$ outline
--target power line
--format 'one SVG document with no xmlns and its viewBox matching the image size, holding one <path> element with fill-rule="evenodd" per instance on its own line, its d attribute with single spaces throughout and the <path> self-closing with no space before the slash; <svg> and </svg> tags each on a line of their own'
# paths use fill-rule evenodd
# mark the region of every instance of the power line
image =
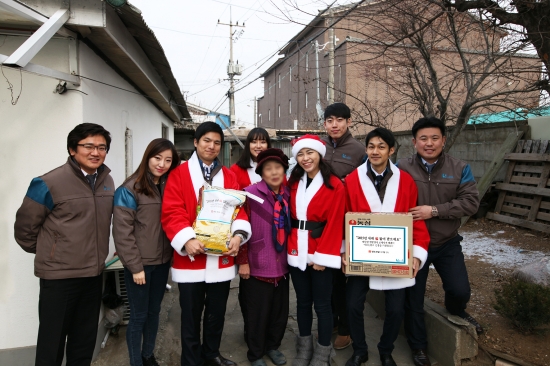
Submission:
<svg viewBox="0 0 550 366">
<path fill-rule="evenodd" d="M 367 0 L 361 0 L 355 4 L 350 8 L 342 15 L 335 21 L 331 24 L 331 28 L 332 27 L 342 20 L 342 19 L 359 6 Z M 290 54 L 285 56 L 284 58 L 287 59 L 291 57 L 295 54 L 301 51 L 309 42 L 301 46 L 298 46 L 296 50 Z M 242 87 L 235 90 L 234 92 L 240 91 L 253 83 L 258 80 L 263 76 L 261 75 L 259 76 Z M 312 37 L 308 40 L 313 40 L 317 38 L 328 30 L 330 28 L 326 27 L 321 31 Z M 328 7 L 320 13 L 317 17 L 321 16 L 329 10 L 332 7 Z M 279 49 L 277 52 L 278 53 L 289 44 L 287 43 L 284 47 Z M 210 1 L 216 1 L 212 0 Z"/>
<path fill-rule="evenodd" d="M 159 29 L 178 33 L 196 36 L 202 37 L 221 38 L 228 38 L 225 36 L 215 36 L 213 35 L 211 36 L 203 34 L 199 34 L 181 31 L 162 27 L 154 26 L 150 26 L 150 28 Z M 277 43 L 281 41 L 268 39 L 252 38 L 245 37 L 241 37 L 238 39 L 249 40 L 267 42 L 273 42 Z"/>
</svg>

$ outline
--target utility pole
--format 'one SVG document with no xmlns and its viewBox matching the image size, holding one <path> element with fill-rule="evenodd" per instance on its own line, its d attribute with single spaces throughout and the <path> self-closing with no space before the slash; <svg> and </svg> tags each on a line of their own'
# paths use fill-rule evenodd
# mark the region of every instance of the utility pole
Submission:
<svg viewBox="0 0 550 366">
<path fill-rule="evenodd" d="M 317 40 L 316 39 L 314 44 L 315 48 L 315 52 L 316 72 L 316 87 L 317 93 L 316 108 L 318 116 L 318 126 L 320 127 L 322 124 L 322 118 L 323 112 L 320 100 L 320 83 L 319 62 L 319 44 Z"/>
<path fill-rule="evenodd" d="M 254 127 L 258 127 L 257 114 L 257 97 L 254 97 Z"/>
<path fill-rule="evenodd" d="M 233 27 L 240 27 L 244 28 L 246 24 L 239 25 L 238 21 L 233 25 L 232 20 L 231 7 L 230 9 L 230 23 L 221 23 L 218 19 L 218 24 L 223 25 L 229 26 L 230 53 L 230 58 L 229 63 L 227 67 L 227 71 L 230 83 L 230 88 L 228 92 L 229 101 L 229 105 L 230 123 L 232 128 L 235 124 L 235 111 L 234 88 L 234 75 L 242 75 L 242 65 L 238 65 L 238 60 L 236 64 L 233 63 L 233 35 L 234 37 Z"/>
<path fill-rule="evenodd" d="M 334 69 L 335 47 L 335 41 L 334 30 L 332 27 L 333 22 L 332 13 L 332 8 L 330 12 L 330 16 L 331 15 L 329 20 L 331 26 L 328 31 L 328 54 L 329 52 L 328 59 L 329 57 L 328 64 L 328 86 L 327 84 L 328 90 L 328 105 L 333 104 L 334 102 Z"/>
</svg>

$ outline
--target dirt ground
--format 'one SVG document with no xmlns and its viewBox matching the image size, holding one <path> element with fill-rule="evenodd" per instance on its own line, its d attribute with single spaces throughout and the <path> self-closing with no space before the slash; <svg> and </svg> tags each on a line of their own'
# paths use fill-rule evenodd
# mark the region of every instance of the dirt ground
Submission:
<svg viewBox="0 0 550 366">
<path fill-rule="evenodd" d="M 476 360 L 467 363 L 473 365 L 494 364 L 490 357 L 484 354 L 481 348 L 491 349 L 503 353 L 514 356 L 526 362 L 536 365 L 550 365 L 550 326 L 535 334 L 523 334 L 517 330 L 493 308 L 494 296 L 494 291 L 512 272 L 517 267 L 530 262 L 545 255 L 550 255 L 550 237 L 546 234 L 485 219 L 471 220 L 459 231 L 464 238 L 462 243 L 469 275 L 472 290 L 472 294 L 467 311 L 476 318 L 485 329 L 485 333 L 479 337 L 480 354 Z M 444 296 L 440 279 L 433 267 L 430 271 L 426 294 L 428 298 L 442 305 Z"/>
</svg>

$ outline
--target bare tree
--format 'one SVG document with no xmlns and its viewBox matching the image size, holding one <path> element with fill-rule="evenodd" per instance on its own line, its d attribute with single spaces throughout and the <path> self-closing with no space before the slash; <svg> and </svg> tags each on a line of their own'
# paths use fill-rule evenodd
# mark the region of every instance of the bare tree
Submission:
<svg viewBox="0 0 550 366">
<path fill-rule="evenodd" d="M 454 126 L 447 140 L 446 150 L 450 149 L 474 112 L 480 113 L 519 108 L 532 108 L 538 106 L 539 98 L 541 64 L 538 59 L 523 53 L 530 45 L 521 35 L 504 30 L 493 22 L 488 22 L 480 10 L 477 14 L 459 12 L 453 8 L 447 8 L 442 0 L 439 4 L 418 0 L 387 0 L 361 7 L 349 17 L 355 17 L 356 31 L 357 36 L 353 53 L 353 63 L 362 69 L 361 76 L 368 84 L 365 95 L 371 106 L 367 110 L 373 124 L 382 122 L 379 116 L 384 116 L 385 125 L 396 124 L 395 119 L 402 120 L 423 116 L 435 116 Z"/>
<path fill-rule="evenodd" d="M 546 76 L 539 81 L 539 87 L 547 92 L 550 92 L 549 80 L 550 70 L 550 0 L 454 0 L 456 1 L 445 0 L 444 5 L 462 12 L 477 10 L 483 11 L 497 25 L 503 26 L 511 24 L 520 26 L 522 35 L 530 42 L 535 49 L 539 57 L 545 66 Z"/>
</svg>

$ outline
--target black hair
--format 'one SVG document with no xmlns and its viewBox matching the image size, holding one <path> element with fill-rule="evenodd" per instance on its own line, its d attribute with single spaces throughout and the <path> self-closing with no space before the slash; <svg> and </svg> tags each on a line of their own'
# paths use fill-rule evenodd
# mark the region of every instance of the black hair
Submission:
<svg viewBox="0 0 550 366">
<path fill-rule="evenodd" d="M 446 132 L 446 127 L 443 121 L 435 117 L 424 117 L 419 119 L 419 120 L 415 122 L 412 128 L 412 134 L 415 139 L 418 131 L 419 130 L 425 128 L 439 128 L 442 134 L 442 136 L 445 136 Z"/>
<path fill-rule="evenodd" d="M 222 129 L 217 123 L 208 121 L 209 122 L 204 122 L 200 124 L 197 128 L 195 132 L 194 139 L 198 141 L 199 141 L 201 137 L 210 132 L 214 132 L 219 134 L 221 139 L 221 143 L 223 146 L 224 140 L 224 134 Z"/>
<path fill-rule="evenodd" d="M 157 138 L 150 142 L 145 151 L 140 164 L 137 169 L 125 182 L 135 177 L 136 179 L 133 188 L 139 193 L 145 194 L 147 196 L 153 196 L 155 191 L 154 184 L 150 178 L 151 174 L 149 170 L 149 160 L 153 157 L 167 150 L 171 150 L 172 154 L 172 160 L 171 165 L 166 174 L 168 174 L 180 164 L 180 159 L 177 150 L 172 142 L 163 138 Z"/>
<path fill-rule="evenodd" d="M 327 106 L 324 112 L 324 118 L 325 120 L 330 117 L 333 116 L 338 118 L 339 117 L 347 119 L 351 118 L 351 113 L 350 109 L 346 104 L 342 103 L 334 103 L 328 106 Z"/>
<path fill-rule="evenodd" d="M 319 167 L 325 186 L 330 189 L 334 188 L 330 183 L 330 178 L 334 173 L 331 168 L 329 164 L 325 162 L 320 155 Z M 292 170 L 288 183 L 289 186 L 299 181 L 302 177 L 305 172 L 305 170 L 297 163 Z"/>
<path fill-rule="evenodd" d="M 390 149 L 394 147 L 396 142 L 395 138 L 392 132 L 386 128 L 378 127 L 368 133 L 365 140 L 365 145 L 368 146 L 370 140 L 375 137 L 379 137 L 381 139 L 387 144 Z"/>
<path fill-rule="evenodd" d="M 267 147 L 271 149 L 271 143 L 270 138 L 268 132 L 263 128 L 257 127 L 254 128 L 248 133 L 245 144 L 244 143 L 245 147 L 240 157 L 236 163 L 236 165 L 243 169 L 247 169 L 251 168 L 250 161 L 252 157 L 250 150 L 250 145 L 252 141 L 257 140 L 265 140 L 267 143 Z"/>
<path fill-rule="evenodd" d="M 106 141 L 106 151 L 108 152 L 110 148 L 111 140 L 110 133 L 106 130 L 100 125 L 92 123 L 83 123 L 78 125 L 71 131 L 69 133 L 67 137 L 67 150 L 70 156 L 70 150 L 76 151 L 80 141 L 90 136 L 95 136 L 100 135 L 104 137 Z"/>
</svg>

